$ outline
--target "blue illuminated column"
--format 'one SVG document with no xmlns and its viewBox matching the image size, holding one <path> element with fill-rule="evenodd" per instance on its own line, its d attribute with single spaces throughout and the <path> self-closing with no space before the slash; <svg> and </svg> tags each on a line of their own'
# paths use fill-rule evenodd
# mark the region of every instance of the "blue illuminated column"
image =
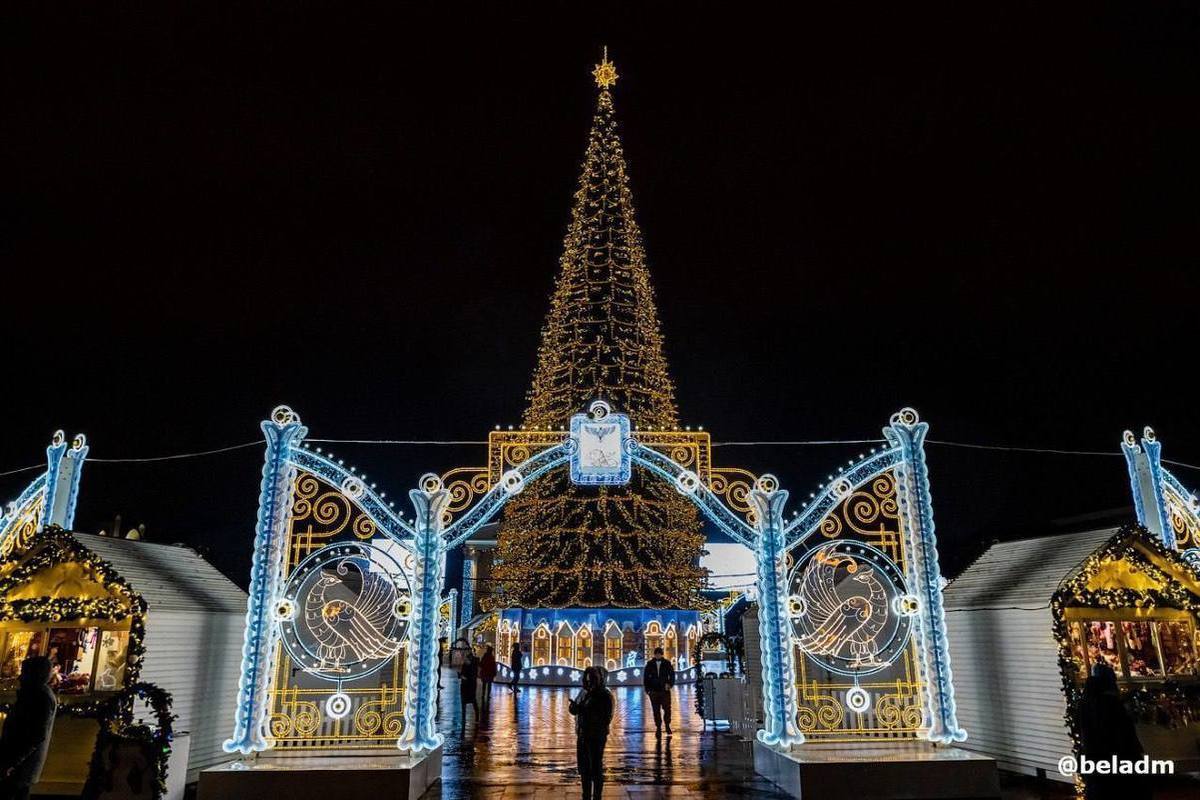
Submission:
<svg viewBox="0 0 1200 800">
<path fill-rule="evenodd" d="M 47 451 L 51 466 L 47 479 L 53 477 L 53 484 L 48 483 L 48 491 L 45 513 L 45 524 L 54 525 L 70 530 L 73 525 L 83 465 L 89 450 L 84 434 L 77 434 L 73 440 L 70 448 L 63 451 L 63 444 L 52 444 Z"/>
<path fill-rule="evenodd" d="M 406 676 L 405 727 L 397 743 L 399 749 L 417 753 L 430 751 L 442 745 L 442 737 L 436 730 L 435 718 L 439 675 L 437 662 L 439 609 L 444 577 L 445 555 L 442 536 L 443 521 L 442 514 L 449 500 L 449 494 L 435 475 L 426 475 L 421 480 L 421 488 L 409 492 L 415 510 L 414 567 L 414 605 L 409 634 L 409 653 Z"/>
<path fill-rule="evenodd" d="M 1161 460 L 1161 445 L 1151 427 L 1145 427 L 1140 445 L 1131 431 L 1125 431 L 1122 443 L 1122 450 L 1127 460 L 1136 515 L 1140 523 L 1157 536 L 1170 551 L 1178 548 L 1173 529 L 1168 520 L 1168 514 L 1164 496 Z"/>
<path fill-rule="evenodd" d="M 462 578 L 461 611 L 458 626 L 464 632 L 474 613 L 476 566 L 473 549 L 468 548 L 464 554 Z"/>
<path fill-rule="evenodd" d="M 757 732 L 758 739 L 765 744 L 784 749 L 803 742 L 804 738 L 796 723 L 797 703 L 791 638 L 788 624 L 784 527 L 782 513 L 789 493 L 774 488 L 774 479 L 763 475 L 750 494 L 758 534 L 756 552 L 760 610 L 759 617 L 764 709 L 764 729 Z"/>
<path fill-rule="evenodd" d="M 905 409 L 892 416 L 891 424 L 883 431 L 890 444 L 901 449 L 904 461 L 896 468 L 898 494 L 908 556 L 907 580 L 918 597 L 919 616 L 918 635 L 922 681 L 926 691 L 925 726 L 929 740 L 945 743 L 966 740 L 966 732 L 958 726 L 942 597 L 942 578 L 939 566 L 927 470 L 923 447 L 929 424 L 920 422 L 915 410 Z"/>
<path fill-rule="evenodd" d="M 288 463 L 291 450 L 300 443 L 307 432 L 298 415 L 283 405 L 273 410 L 270 419 L 261 423 L 266 445 L 250 582 L 241 674 L 233 736 L 222 745 L 226 752 L 250 753 L 267 749 L 271 746 L 266 730 L 268 695 L 279 629 L 271 617 L 273 601 L 278 590 L 286 544 L 295 469 Z"/>
<path fill-rule="evenodd" d="M 62 472 L 62 459 L 67 448 L 64 431 L 58 430 L 53 435 L 51 443 L 46 449 L 47 467 L 44 498 L 39 527 L 54 524 L 60 524 L 60 516 L 56 518 L 55 512 L 56 500 L 60 493 L 60 489 L 67 490 L 60 480 Z"/>
</svg>

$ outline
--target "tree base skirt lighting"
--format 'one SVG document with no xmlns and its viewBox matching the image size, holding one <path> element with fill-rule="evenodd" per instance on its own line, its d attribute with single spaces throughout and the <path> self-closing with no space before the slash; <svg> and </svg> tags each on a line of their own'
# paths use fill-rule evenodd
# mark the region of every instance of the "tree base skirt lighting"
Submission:
<svg viewBox="0 0 1200 800">
<path fill-rule="evenodd" d="M 498 663 L 498 682 L 512 680 L 511 650 L 514 643 L 522 644 L 523 653 L 519 679 L 520 684 L 554 686 L 578 686 L 584 669 L 595 666 L 605 669 L 609 687 L 641 685 L 643 664 L 653 656 L 654 648 L 662 647 L 666 658 L 676 666 L 677 683 L 695 682 L 703 667 L 692 660 L 692 649 L 702 634 L 701 612 L 690 610 L 573 608 L 569 609 L 506 609 L 496 612 L 496 656 Z"/>
</svg>

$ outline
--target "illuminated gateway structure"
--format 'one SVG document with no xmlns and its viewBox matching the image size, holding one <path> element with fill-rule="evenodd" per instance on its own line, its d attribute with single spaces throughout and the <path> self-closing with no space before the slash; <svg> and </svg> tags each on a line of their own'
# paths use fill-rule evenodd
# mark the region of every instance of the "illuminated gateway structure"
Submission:
<svg viewBox="0 0 1200 800">
<path fill-rule="evenodd" d="M 380 749 L 439 757 L 442 736 L 437 729 L 439 639 L 456 617 L 444 598 L 447 553 L 465 546 L 464 618 L 495 643 L 504 674 L 511 645 L 524 644 L 522 682 L 576 683 L 585 665 L 605 665 L 612 685 L 641 682 L 638 664 L 658 645 L 693 679 L 705 608 L 702 524 L 753 553 L 762 705 L 759 745 L 779 754 L 804 741 L 897 740 L 962 741 L 955 708 L 924 448 L 928 426 L 909 408 L 892 415 L 878 446 L 830 472 L 828 480 L 794 507 L 774 476 L 713 464 L 709 433 L 680 425 L 613 110 L 614 66 L 605 58 L 596 68 L 597 106 L 521 429 L 491 432 L 483 464 L 423 475 L 403 503 L 312 441 L 298 414 L 282 405 L 261 423 L 265 444 L 238 697 L 226 750 L 236 752 Z"/>
</svg>

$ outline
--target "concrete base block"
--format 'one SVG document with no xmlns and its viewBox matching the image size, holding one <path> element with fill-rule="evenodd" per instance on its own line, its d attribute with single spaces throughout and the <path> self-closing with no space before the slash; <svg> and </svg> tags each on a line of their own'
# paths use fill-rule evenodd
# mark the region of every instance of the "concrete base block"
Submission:
<svg viewBox="0 0 1200 800">
<path fill-rule="evenodd" d="M 753 746 L 755 770 L 797 800 L 947 800 L 951 798 L 996 798 L 1000 796 L 997 768 L 993 759 L 953 747 L 937 746 L 928 743 L 812 744 L 799 745 L 789 752 L 781 752 L 755 741 Z"/>
<path fill-rule="evenodd" d="M 265 755 L 236 761 L 201 771 L 199 780 L 198 800 L 329 800 L 341 797 L 369 797 L 375 800 L 416 800 L 441 777 L 442 751 L 441 747 L 429 753 L 416 757 L 402 754 L 356 755 Z"/>
</svg>

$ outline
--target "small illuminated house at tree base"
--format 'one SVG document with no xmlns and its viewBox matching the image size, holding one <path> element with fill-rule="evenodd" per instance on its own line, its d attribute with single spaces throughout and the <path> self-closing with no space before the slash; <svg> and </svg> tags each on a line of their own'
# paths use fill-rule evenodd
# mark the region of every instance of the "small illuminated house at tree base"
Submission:
<svg viewBox="0 0 1200 800">
<path fill-rule="evenodd" d="M 1200 576 L 1177 553 L 1164 547 L 1158 536 L 1139 525 L 996 543 L 947 587 L 945 594 L 960 719 L 973 733 L 963 746 L 995 757 L 1002 767 L 1066 781 L 1058 772 L 1058 759 L 1077 750 L 1076 707 L 1092 664 L 1108 663 L 1117 674 L 1124 700 L 1138 722 L 1138 735 L 1150 757 L 1175 759 L 1177 772 L 1200 769 L 1200 668 L 1199 664 Z"/>
<path fill-rule="evenodd" d="M 508 663 L 513 645 L 520 644 L 525 652 L 520 682 L 531 685 L 578 686 L 584 668 L 595 665 L 607 669 L 609 686 L 641 685 L 641 667 L 657 647 L 662 647 L 666 658 L 676 665 L 678 683 L 691 682 L 698 676 L 691 655 L 704 630 L 706 614 L 693 610 L 575 608 L 571 609 L 531 609 L 507 608 L 481 612 L 480 601 L 486 599 L 494 565 L 497 523 L 484 526 L 464 546 L 461 634 L 479 651 L 486 645 L 494 646 L 498 664 L 498 681 L 511 681 L 512 673 Z"/>
<path fill-rule="evenodd" d="M 500 612 L 496 633 L 496 651 L 507 660 L 513 642 L 519 638 L 524 645 L 526 662 L 520 681 L 537 685 L 578 685 L 584 668 L 595 665 L 608 671 L 608 686 L 641 685 L 641 667 L 657 647 L 662 647 L 666 658 L 675 664 L 679 684 L 696 680 L 696 669 L 690 655 L 700 634 L 700 611 L 663 611 L 647 609 L 506 609 Z M 508 664 L 500 666 L 501 676 L 512 677 Z"/>
</svg>

